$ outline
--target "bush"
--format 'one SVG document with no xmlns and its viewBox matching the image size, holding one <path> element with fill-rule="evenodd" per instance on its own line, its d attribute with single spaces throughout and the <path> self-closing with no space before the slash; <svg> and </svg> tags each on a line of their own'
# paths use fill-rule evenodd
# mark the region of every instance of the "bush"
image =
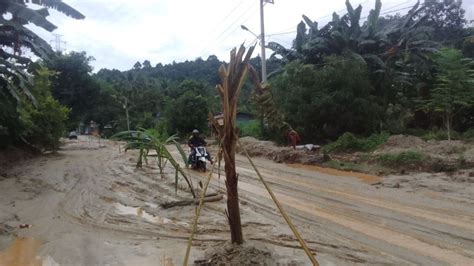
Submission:
<svg viewBox="0 0 474 266">
<path fill-rule="evenodd" d="M 53 151 L 58 149 L 60 143 L 59 141 L 60 137 L 64 135 L 65 131 L 65 123 L 68 117 L 69 109 L 60 105 L 61 104 L 50 96 L 48 98 L 42 99 L 38 102 L 38 108 L 24 108 L 20 113 L 20 117 L 25 127 L 25 130 L 22 135 L 31 143 L 41 150 L 49 150 Z"/>
<path fill-rule="evenodd" d="M 464 135 L 462 135 L 464 139 L 474 139 L 474 128 L 471 128 L 469 129 L 462 134 Z"/>
<path fill-rule="evenodd" d="M 421 152 L 409 150 L 411 151 L 405 151 L 397 153 L 391 153 L 383 154 L 378 156 L 378 161 L 384 165 L 389 166 L 394 166 L 412 164 L 417 164 L 425 160 L 427 156 Z"/>
<path fill-rule="evenodd" d="M 351 133 L 346 132 L 335 141 L 325 146 L 322 150 L 326 153 L 335 152 L 350 152 L 361 151 L 366 152 L 374 150 L 379 146 L 387 141 L 389 137 L 388 133 L 373 134 L 367 138 L 358 138 Z"/>
<path fill-rule="evenodd" d="M 25 100 L 21 107 L 19 109 L 21 123 L 23 128 L 20 135 L 30 143 L 40 150 L 47 150 L 54 151 L 58 149 L 60 145 L 59 138 L 65 134 L 65 123 L 68 118 L 69 109 L 63 106 L 51 96 L 51 87 L 49 79 L 52 73 L 45 69 L 40 69 L 36 75 L 34 80 L 35 82 L 34 95 L 37 101 L 37 106 L 34 106 Z"/>
<path fill-rule="evenodd" d="M 240 137 L 244 137 L 249 136 L 259 139 L 263 138 L 262 137 L 262 131 L 259 120 L 249 120 L 247 121 L 239 121 L 238 120 L 237 125 L 240 131 Z"/>
<path fill-rule="evenodd" d="M 306 142 L 317 143 L 324 139 L 333 139 L 347 131 L 362 135 L 368 135 L 378 130 L 382 121 L 384 111 L 383 104 L 372 94 L 373 88 L 370 82 L 369 73 L 365 64 L 361 64 L 356 60 L 347 60 L 343 57 L 331 56 L 324 58 L 325 62 L 324 67 L 318 68 L 313 65 L 303 64 L 297 61 L 291 62 L 285 66 L 284 72 L 272 79 L 273 88 L 272 92 L 279 108 L 284 115 L 287 122 L 296 129 L 300 128 L 303 130 L 297 130 L 301 137 Z"/>
</svg>

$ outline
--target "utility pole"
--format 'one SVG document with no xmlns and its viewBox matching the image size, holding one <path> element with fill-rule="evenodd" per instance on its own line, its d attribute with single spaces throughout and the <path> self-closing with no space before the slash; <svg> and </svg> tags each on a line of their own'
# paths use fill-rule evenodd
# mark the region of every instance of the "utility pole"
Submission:
<svg viewBox="0 0 474 266">
<path fill-rule="evenodd" d="M 62 52 L 63 49 L 61 49 L 61 44 L 66 44 L 66 42 L 62 41 L 61 40 L 62 35 L 58 34 L 53 34 L 55 38 L 55 39 L 50 41 L 51 44 L 51 42 L 55 44 L 55 51 L 58 52 Z"/>
<path fill-rule="evenodd" d="M 267 0 L 260 0 L 260 21 L 261 31 L 260 35 L 261 53 L 261 67 L 262 83 L 266 83 L 267 81 L 267 71 L 266 64 L 265 45 L 266 47 L 265 39 L 264 20 L 264 4 Z"/>
<path fill-rule="evenodd" d="M 267 82 L 267 78 L 266 57 L 265 52 L 266 46 L 265 39 L 264 18 L 264 4 L 267 3 L 274 4 L 274 0 L 259 0 L 260 2 L 260 24 L 261 32 L 258 36 L 244 25 L 240 25 L 242 29 L 249 32 L 253 35 L 258 39 L 260 40 L 261 50 L 261 65 L 262 83 L 266 83 Z"/>
</svg>

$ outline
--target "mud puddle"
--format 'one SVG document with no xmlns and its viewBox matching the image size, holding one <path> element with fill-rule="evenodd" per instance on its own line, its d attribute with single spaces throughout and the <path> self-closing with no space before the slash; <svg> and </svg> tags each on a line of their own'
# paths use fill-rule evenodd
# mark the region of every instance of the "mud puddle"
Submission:
<svg viewBox="0 0 474 266">
<path fill-rule="evenodd" d="M 287 164 L 287 166 L 298 169 L 302 169 L 310 171 L 313 171 L 325 174 L 337 176 L 352 177 L 353 177 L 357 178 L 365 183 L 371 184 L 379 182 L 382 178 L 378 176 L 362 173 L 349 171 L 345 171 L 329 168 L 322 167 L 313 165 L 295 164 Z"/>
<path fill-rule="evenodd" d="M 115 203 L 114 206 L 118 214 L 125 215 L 130 215 L 139 217 L 144 219 L 149 222 L 157 224 L 166 225 L 171 224 L 185 226 L 189 226 L 189 224 L 185 222 L 182 222 L 170 219 L 165 217 L 161 217 L 157 215 L 146 212 L 143 208 L 139 207 L 132 207 L 124 205 L 119 203 Z"/>
</svg>

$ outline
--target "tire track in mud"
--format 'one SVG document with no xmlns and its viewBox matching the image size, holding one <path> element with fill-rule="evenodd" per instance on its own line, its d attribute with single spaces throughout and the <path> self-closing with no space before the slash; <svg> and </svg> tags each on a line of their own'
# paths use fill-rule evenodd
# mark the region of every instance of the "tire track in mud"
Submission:
<svg viewBox="0 0 474 266">
<path fill-rule="evenodd" d="M 68 218 L 72 222 L 86 229 L 104 230 L 115 233 L 121 233 L 135 239 L 139 236 L 149 239 L 164 238 L 187 241 L 190 233 L 189 228 L 174 225 L 158 224 L 143 220 L 140 216 L 121 215 L 114 212 L 115 208 L 111 203 L 104 204 L 104 194 L 107 199 L 120 203 L 120 199 L 113 196 L 114 192 L 101 190 L 101 188 L 110 188 L 113 184 L 120 182 L 126 186 L 123 197 L 127 201 L 127 197 L 136 199 L 145 197 L 141 194 L 144 190 L 136 192 L 133 188 L 138 188 L 140 183 L 146 187 L 153 186 L 162 196 L 166 193 L 169 198 L 182 199 L 190 197 L 175 196 L 171 193 L 171 188 L 161 180 L 153 179 L 144 171 L 136 172 L 131 166 L 127 167 L 128 161 L 124 165 L 123 160 L 129 156 L 111 156 L 107 153 L 102 153 L 91 158 L 87 156 L 76 159 L 73 175 L 78 179 L 59 203 L 58 214 Z M 219 228 L 209 229 L 204 226 L 198 230 L 201 236 L 196 238 L 196 241 L 205 242 L 222 242 L 227 240 L 228 230 Z"/>
<path fill-rule="evenodd" d="M 472 234 L 474 229 L 473 225 L 474 221 L 474 217 L 465 213 L 455 215 L 443 208 L 431 208 L 431 206 L 409 206 L 378 196 L 371 198 L 361 196 L 349 188 L 344 187 L 344 192 L 340 189 L 328 188 L 323 188 L 319 186 L 315 186 L 314 180 L 303 180 L 302 185 L 298 187 L 292 186 L 293 189 L 309 194 L 314 194 L 318 196 L 310 196 L 314 201 L 319 202 L 327 201 L 328 197 L 323 195 L 336 195 L 338 200 L 330 206 L 333 210 L 342 209 L 340 213 L 357 217 L 362 213 L 370 216 L 371 220 L 376 219 L 378 223 L 384 224 L 389 223 L 390 227 L 394 227 L 404 231 L 407 228 L 399 225 L 414 225 L 411 229 L 420 231 L 425 230 L 443 232 L 447 235 L 453 236 L 454 241 L 449 244 L 455 244 L 460 240 L 465 241 L 465 246 L 469 245 L 474 246 L 474 239 L 467 239 L 462 236 Z M 278 186 L 289 189 L 291 187 L 279 184 L 299 184 L 301 180 L 296 180 L 292 178 L 284 178 L 278 175 L 272 175 L 271 177 L 279 181 L 274 183 Z M 442 236 L 437 238 L 437 242 L 442 242 L 449 239 Z M 306 187 L 311 184 L 311 190 L 298 190 L 301 188 Z M 342 200 L 343 206 L 337 206 Z M 441 234 L 434 234 L 435 238 Z M 320 200 L 321 197 L 324 197 L 324 201 Z M 421 240 L 425 237 L 419 236 Z M 449 216 L 443 213 L 448 212 Z M 286 192 L 282 188 L 281 192 Z M 429 238 L 433 238 L 432 234 Z M 474 255 L 471 251 L 471 256 Z M 307 181 L 313 181 L 312 183 Z"/>
<path fill-rule="evenodd" d="M 332 258 L 336 257 L 348 263 L 381 264 L 427 264 L 460 263 L 465 265 L 473 260 L 474 252 L 468 245 L 474 243 L 469 235 L 474 235 L 473 224 L 474 211 L 472 207 L 462 214 L 458 206 L 450 210 L 447 203 L 434 206 L 404 198 L 397 199 L 395 192 L 387 196 L 367 185 L 350 178 L 340 177 L 294 168 L 264 160 L 258 160 L 262 172 L 278 197 L 307 239 L 312 250 Z M 189 236 L 189 229 L 194 212 L 193 206 L 167 211 L 149 206 L 149 202 L 157 205 L 166 200 L 179 200 L 191 197 L 183 191 L 175 195 L 172 174 L 166 179 L 161 179 L 155 168 L 146 166 L 141 170 L 135 170 L 133 154 L 120 154 L 111 148 L 97 149 L 90 153 L 77 151 L 74 162 L 65 167 L 70 182 L 56 212 L 87 231 L 110 232 L 126 239 L 145 240 L 160 238 L 185 242 Z M 247 204 L 241 204 L 245 238 L 291 249 L 298 249 L 297 243 L 286 228 L 267 192 L 256 178 L 245 157 L 237 156 L 241 199 Z M 207 242 L 224 242 L 230 238 L 224 215 L 225 202 L 206 204 L 205 214 L 200 218 L 195 247 Z M 138 208 L 161 217 L 174 218 L 189 225 L 163 224 L 148 221 L 139 216 L 119 213 L 114 203 Z M 224 174 L 219 182 L 215 173 L 211 188 L 225 190 Z M 205 177 L 189 170 L 196 184 Z"/>
<path fill-rule="evenodd" d="M 472 229 L 472 224 L 474 221 L 474 215 L 470 215 L 465 212 L 461 213 L 457 212 L 453 212 L 448 209 L 442 208 L 434 208 L 430 206 L 422 205 L 418 205 L 414 203 L 410 206 L 398 203 L 394 200 L 384 197 L 379 192 L 375 195 L 361 196 L 368 193 L 359 193 L 362 191 L 356 191 L 347 186 L 343 186 L 345 191 L 333 188 L 333 184 L 324 184 L 326 188 L 322 187 L 317 178 L 318 172 L 310 172 L 309 175 L 303 175 L 307 179 L 299 180 L 293 177 L 294 174 L 289 173 L 287 176 L 281 176 L 281 173 L 276 175 L 264 168 L 263 170 L 260 170 L 267 179 L 268 182 L 283 189 L 290 190 L 294 189 L 304 193 L 314 194 L 321 195 L 319 194 L 331 195 L 335 194 L 343 197 L 337 197 L 331 201 L 340 202 L 346 200 L 346 206 L 355 205 L 350 203 L 356 201 L 369 205 L 394 211 L 407 215 L 414 216 L 428 220 L 450 225 L 466 229 Z M 245 168 L 238 169 L 242 170 L 248 174 L 240 175 L 246 177 L 248 181 L 255 183 L 260 182 L 252 175 L 253 170 Z M 454 215 L 458 219 L 451 219 Z M 373 196 L 372 199 L 367 196 Z M 296 184 L 300 187 L 295 187 Z"/>
<path fill-rule="evenodd" d="M 470 215 L 466 214 L 465 210 L 459 211 L 443 208 L 439 208 L 432 206 L 418 204 L 414 202 L 410 202 L 412 207 L 405 205 L 395 203 L 402 198 L 396 198 L 391 201 L 384 195 L 374 195 L 374 193 L 353 190 L 351 187 L 355 182 L 348 183 L 343 180 L 348 177 L 333 176 L 315 171 L 291 167 L 288 167 L 284 164 L 276 164 L 274 169 L 261 168 L 260 172 L 269 179 L 267 182 L 271 182 L 276 185 L 282 186 L 286 183 L 285 188 L 291 188 L 291 185 L 300 185 L 300 187 L 311 187 L 311 190 L 318 190 L 321 192 L 335 193 L 344 196 L 350 197 L 354 199 L 385 208 L 390 208 L 395 211 L 399 211 L 409 215 L 415 215 L 429 219 L 428 216 L 435 217 L 431 219 L 458 225 L 465 228 L 474 220 L 474 212 Z M 344 191 L 338 189 L 333 182 L 325 180 L 325 177 L 339 179 L 344 187 Z M 249 168 L 240 168 L 246 173 L 249 180 L 256 180 L 253 169 Z M 469 223 L 459 222 L 451 219 L 453 215 Z M 359 187 L 363 186 L 368 187 L 360 182 Z M 405 211 L 402 209 L 409 209 L 412 211 Z M 242 160 L 241 163 L 245 164 L 245 160 Z M 325 187 L 321 186 L 323 181 Z M 277 178 L 278 182 L 273 181 Z M 354 180 L 350 176 L 349 179 Z M 368 196 L 376 198 L 372 199 Z M 384 204 L 380 204 L 383 200 Z M 299 180 L 297 177 L 301 177 Z"/>
<path fill-rule="evenodd" d="M 384 200 L 375 201 L 358 196 L 332 189 L 323 189 L 311 187 L 311 190 L 300 187 L 281 185 L 284 183 L 294 183 L 291 178 L 289 182 L 278 177 L 281 180 L 277 183 L 273 183 L 276 190 L 286 194 L 289 189 L 304 194 L 307 199 L 311 198 L 312 201 L 321 205 L 335 213 L 356 219 L 363 214 L 365 219 L 370 218 L 370 222 L 383 225 L 392 229 L 400 233 L 406 233 L 407 228 L 417 239 L 445 248 L 451 248 L 458 251 L 460 242 L 465 246 L 474 246 L 474 239 L 469 239 L 462 236 L 472 234 L 472 226 L 463 221 L 455 220 L 449 220 L 445 217 L 441 218 L 437 216 L 433 216 L 434 213 L 415 208 L 407 207 L 412 213 L 402 209 L 405 206 Z M 331 193 L 338 195 L 348 196 L 350 197 L 338 197 L 339 201 L 330 198 Z M 410 215 L 414 218 L 420 218 L 414 222 L 407 219 L 406 215 Z M 474 256 L 474 252 L 463 252 L 468 256 Z M 458 226 L 456 233 L 453 233 L 453 226 Z M 351 204 L 348 199 L 356 199 Z M 447 242 L 447 245 L 442 245 L 443 242 Z M 402 217 L 399 213 L 406 214 Z M 446 239 L 446 235 L 452 237 Z M 393 208 L 394 204 L 398 208 Z M 461 216 L 463 219 L 467 216 Z"/>
<path fill-rule="evenodd" d="M 474 250 L 468 248 L 474 240 L 463 236 L 474 235 L 473 216 L 469 213 L 462 213 L 435 206 L 423 206 L 414 202 L 409 206 L 389 198 L 384 198 L 380 195 L 370 199 L 366 196 L 369 192 L 364 193 L 356 192 L 349 188 L 347 184 L 343 184 L 344 191 L 332 187 L 338 182 L 332 182 L 320 177 L 329 175 L 306 171 L 298 171 L 292 168 L 281 171 L 282 165 L 277 165 L 272 162 L 265 162 L 260 170 L 279 196 L 280 201 L 286 205 L 293 217 L 302 220 L 301 215 L 297 215 L 295 210 L 304 216 L 325 219 L 328 223 L 335 223 L 347 230 L 352 231 L 347 237 L 364 242 L 368 246 L 376 246 L 380 252 L 392 254 L 408 263 L 445 263 L 467 265 L 474 260 Z M 259 181 L 255 179 L 255 175 L 248 163 L 244 163 L 245 158 L 237 158 L 240 188 L 246 193 L 240 193 L 241 197 L 252 204 L 272 213 L 274 208 L 261 204 L 262 198 L 269 200 L 267 192 L 260 185 L 256 186 Z M 382 243 L 382 248 L 376 245 Z M 341 180 L 341 177 L 333 177 Z"/>
<path fill-rule="evenodd" d="M 369 236 L 372 238 L 405 248 L 409 251 L 415 252 L 438 260 L 441 262 L 451 263 L 459 265 L 468 265 L 472 262 L 472 258 L 468 258 L 450 250 L 443 249 L 419 240 L 411 236 L 393 231 L 367 222 L 358 220 L 345 216 L 338 215 L 321 208 L 317 207 L 313 204 L 276 192 L 275 193 L 280 201 L 284 202 L 284 204 L 307 214 L 323 218 L 358 232 Z M 239 188 L 252 193 L 261 195 L 265 193 L 266 191 L 262 189 L 257 189 L 254 187 L 245 183 L 241 183 Z"/>
</svg>

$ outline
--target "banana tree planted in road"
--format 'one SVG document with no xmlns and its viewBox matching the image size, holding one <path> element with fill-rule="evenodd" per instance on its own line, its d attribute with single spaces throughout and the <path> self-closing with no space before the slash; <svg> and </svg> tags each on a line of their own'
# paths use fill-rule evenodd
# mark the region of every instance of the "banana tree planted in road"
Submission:
<svg viewBox="0 0 474 266">
<path fill-rule="evenodd" d="M 148 164 L 148 157 L 157 157 L 157 165 L 160 171 L 160 174 L 163 179 L 164 175 L 164 169 L 168 162 L 175 170 L 175 189 L 177 192 L 178 186 L 178 178 L 180 173 L 188 185 L 188 186 L 193 197 L 195 197 L 195 193 L 190 178 L 185 173 L 179 163 L 175 160 L 166 146 L 166 145 L 171 144 L 175 145 L 181 156 L 186 168 L 188 165 L 187 158 L 185 152 L 177 141 L 178 137 L 174 135 L 166 138 L 160 135 L 156 130 L 152 129 L 145 130 L 146 129 L 134 130 L 120 132 L 111 137 L 111 139 L 123 140 L 128 142 L 127 143 L 124 150 L 133 149 L 139 149 L 139 156 L 137 162 L 137 168 L 141 168 L 144 160 Z M 156 152 L 156 154 L 150 155 L 150 151 Z"/>
<path fill-rule="evenodd" d="M 210 118 L 218 132 L 222 145 L 222 151 L 225 164 L 225 168 L 227 196 L 227 216 L 231 233 L 231 243 L 243 244 L 243 237 L 241 223 L 238 190 L 238 176 L 236 172 L 236 165 L 235 160 L 236 146 L 238 135 L 236 125 L 237 104 L 242 87 L 246 81 L 249 68 L 249 61 L 255 46 L 250 47 L 246 54 L 244 46 L 242 46 L 237 50 L 234 48 L 231 52 L 231 56 L 229 64 L 223 65 L 219 68 L 219 75 L 222 83 L 217 85 L 217 90 L 220 96 L 223 109 L 224 124 L 221 128 L 215 119 L 211 115 Z"/>
</svg>

